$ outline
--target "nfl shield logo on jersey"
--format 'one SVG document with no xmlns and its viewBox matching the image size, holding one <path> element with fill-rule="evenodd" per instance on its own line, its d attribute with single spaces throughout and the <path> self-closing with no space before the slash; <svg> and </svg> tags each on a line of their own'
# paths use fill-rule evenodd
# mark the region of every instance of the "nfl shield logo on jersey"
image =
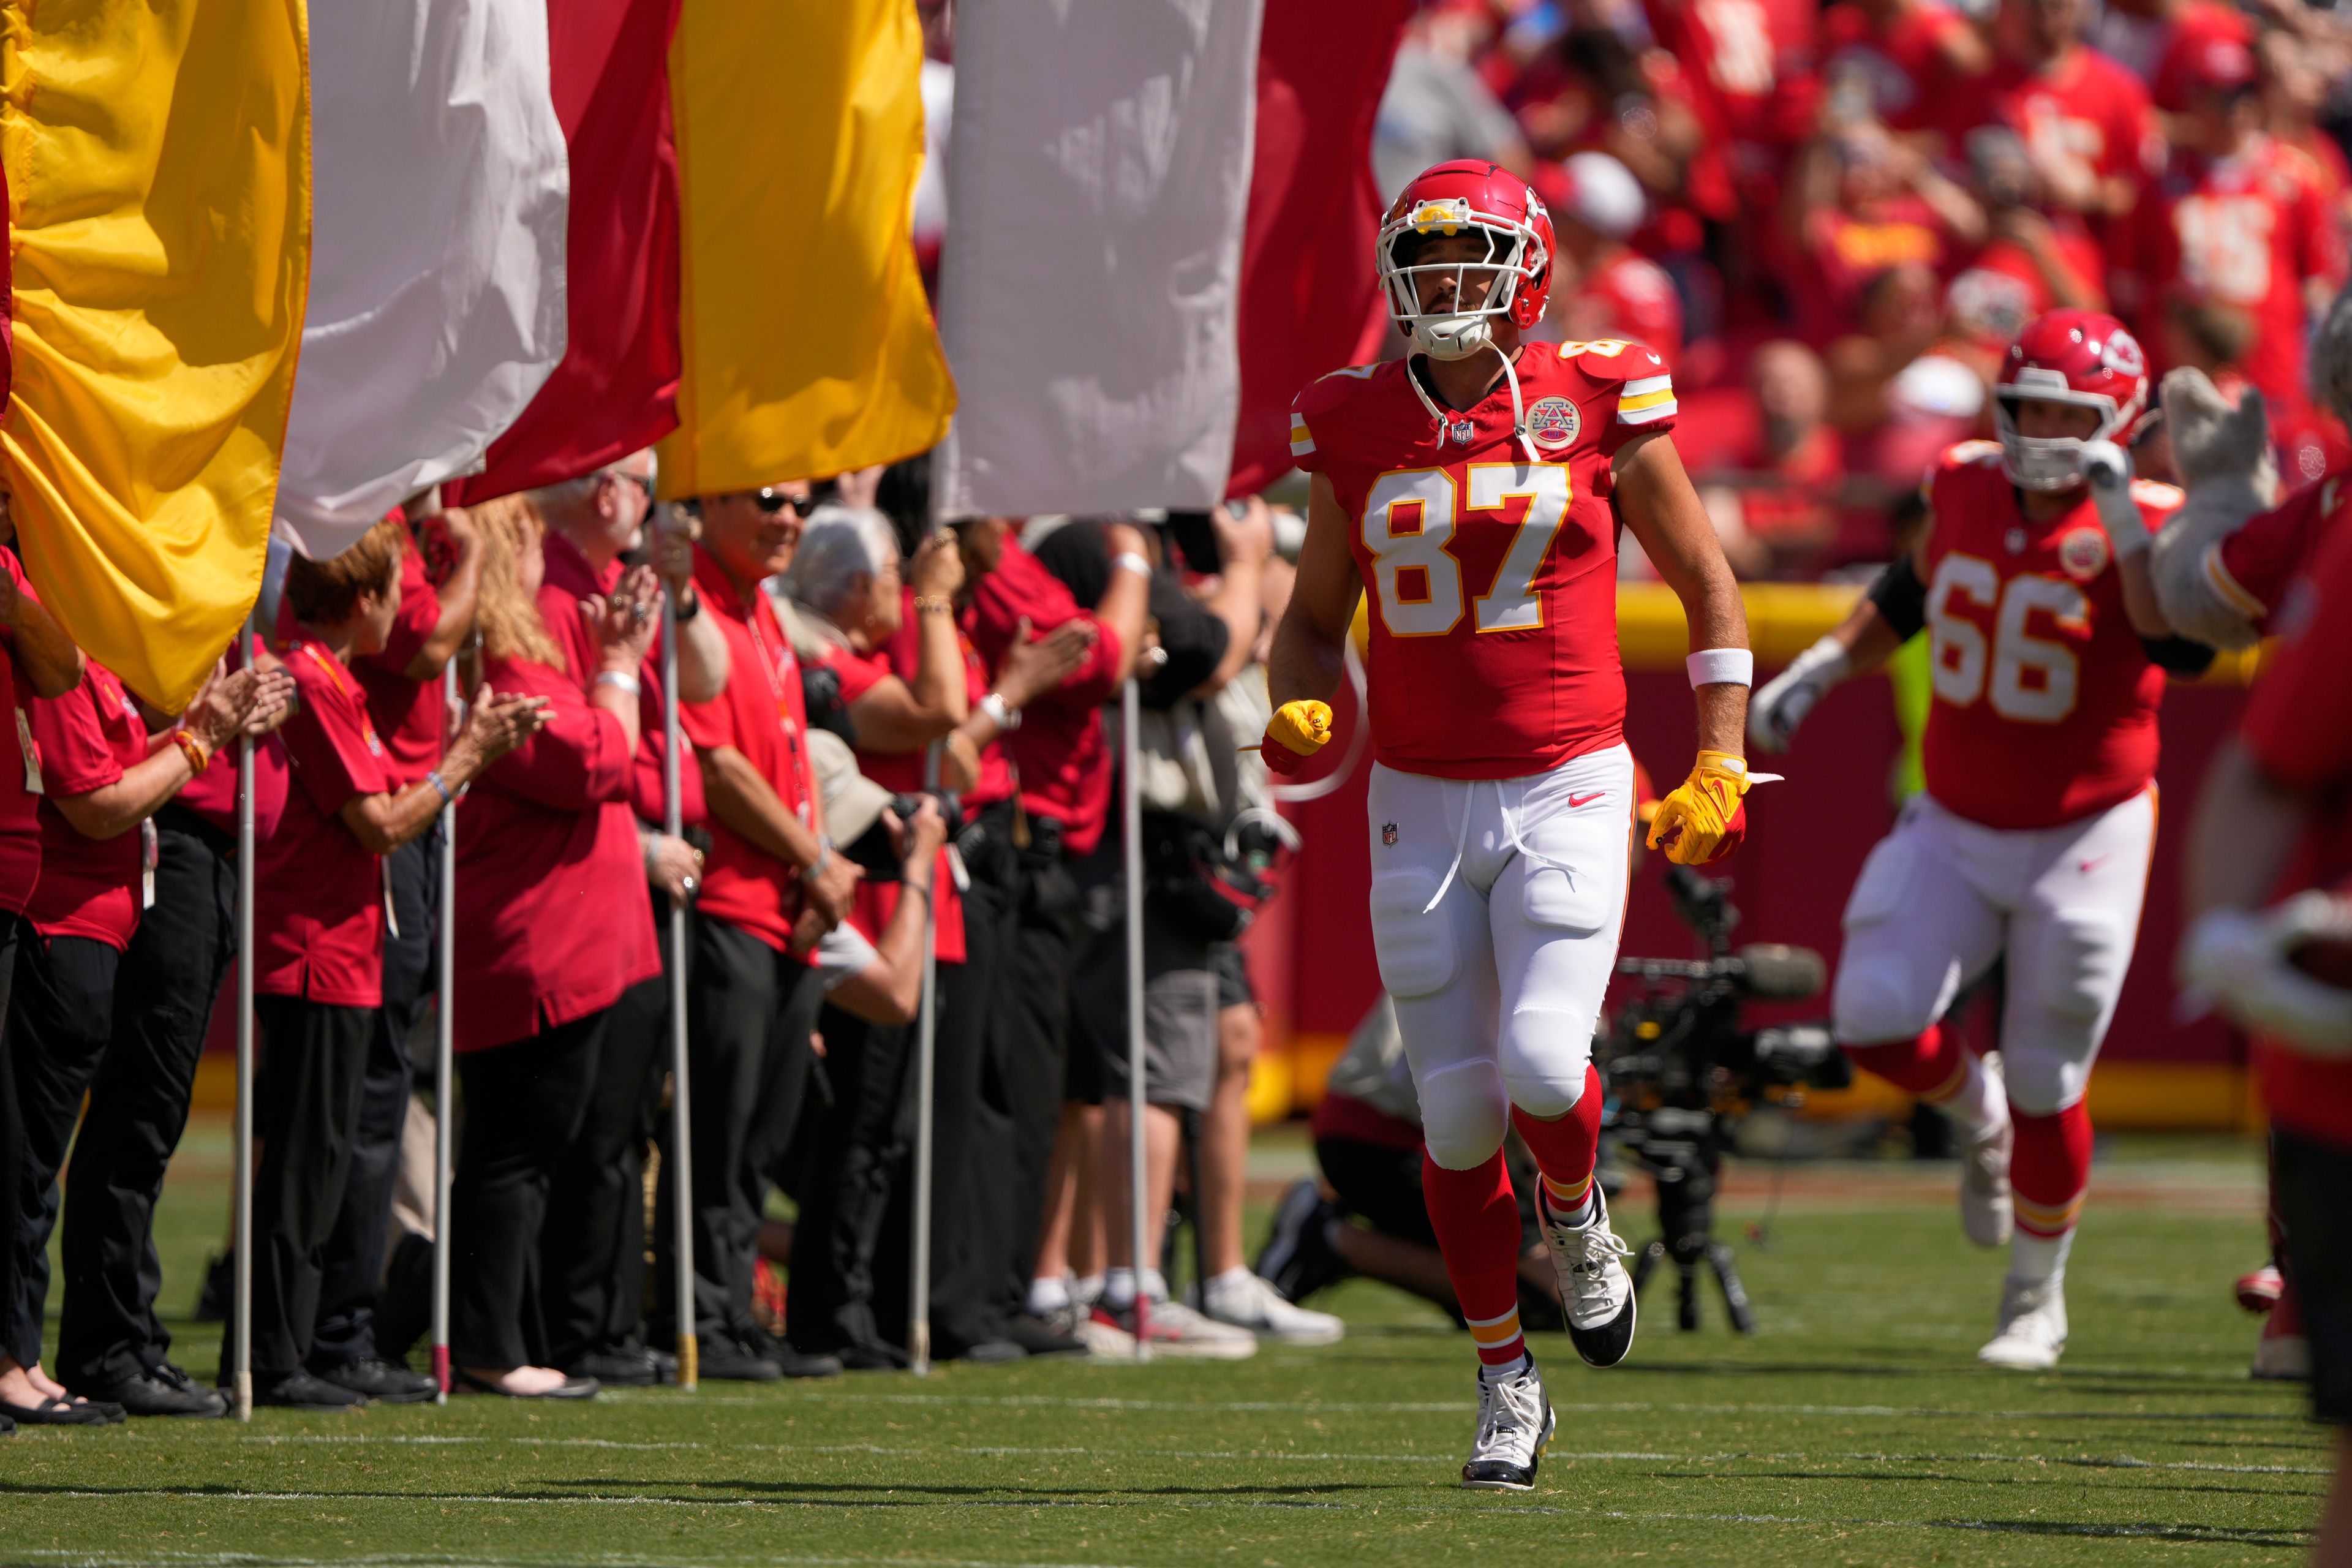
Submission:
<svg viewBox="0 0 2352 1568">
<path fill-rule="evenodd" d="M 1576 405 L 1569 398 L 1550 395 L 1538 401 L 1528 411 L 1527 421 L 1530 438 L 1537 447 L 1547 451 L 1557 451 L 1571 446 L 1580 433 L 1580 420 Z"/>
<path fill-rule="evenodd" d="M 1381 830 L 1381 841 L 1384 847 L 1395 847 L 1399 841 L 1399 828 L 1397 824 L 1391 821 L 1383 824 Z"/>
<path fill-rule="evenodd" d="M 1475 422 L 1468 417 L 1450 422 L 1447 427 L 1447 434 L 1454 443 L 1465 446 L 1470 445 L 1475 437 Z"/>
<path fill-rule="evenodd" d="M 2062 567 L 2072 577 L 2080 582 L 2087 582 L 2098 576 L 2107 565 L 2110 558 L 2110 546 L 2106 535 L 2097 528 L 2083 527 L 2069 531 L 2060 540 L 2057 552 Z"/>
</svg>

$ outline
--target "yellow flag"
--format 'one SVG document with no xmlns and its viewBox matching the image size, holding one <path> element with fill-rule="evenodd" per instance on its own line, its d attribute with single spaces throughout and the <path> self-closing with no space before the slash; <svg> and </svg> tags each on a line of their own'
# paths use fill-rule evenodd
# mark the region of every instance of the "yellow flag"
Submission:
<svg viewBox="0 0 2352 1568">
<path fill-rule="evenodd" d="M 259 588 L 308 286 L 310 185 L 305 9 L 295 0 L 0 0 L 0 35 L 7 45 L 0 125 L 14 244 L 14 379 L 1 432 L 22 555 L 43 598 L 78 644 L 156 706 L 179 709 L 233 640 Z"/>
<path fill-rule="evenodd" d="M 677 402 L 679 427 L 658 447 L 661 489 L 672 498 L 755 488 L 786 479 L 823 477 L 925 451 L 944 435 L 956 395 L 932 325 L 911 244 L 911 198 L 922 155 L 921 45 L 915 6 L 903 0 L 697 0 L 682 6 L 669 59 L 680 184 L 682 374 Z"/>
</svg>

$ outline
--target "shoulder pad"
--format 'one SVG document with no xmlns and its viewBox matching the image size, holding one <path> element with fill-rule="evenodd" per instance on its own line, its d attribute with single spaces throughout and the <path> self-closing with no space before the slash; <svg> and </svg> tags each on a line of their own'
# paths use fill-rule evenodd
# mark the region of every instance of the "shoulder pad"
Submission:
<svg viewBox="0 0 2352 1568">
<path fill-rule="evenodd" d="M 1333 409 L 1344 404 L 1363 389 L 1384 366 L 1377 363 L 1345 367 L 1327 373 L 1307 384 L 1294 398 L 1293 408 L 1297 412 L 1308 414 Z"/>
</svg>

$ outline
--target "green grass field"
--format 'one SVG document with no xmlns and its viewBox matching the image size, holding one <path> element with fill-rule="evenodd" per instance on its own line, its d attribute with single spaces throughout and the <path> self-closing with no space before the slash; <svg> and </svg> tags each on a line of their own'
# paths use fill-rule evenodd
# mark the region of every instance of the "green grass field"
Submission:
<svg viewBox="0 0 2352 1568">
<path fill-rule="evenodd" d="M 1243 1363 L 1051 1364 L 857 1376 L 825 1384 L 646 1391 L 557 1409 L 463 1397 L 447 1406 L 24 1434 L 0 1446 L 0 1562 L 17 1563 L 1405 1564 L 1672 1562 L 1678 1563 L 2300 1563 L 2325 1487 L 2329 1453 L 2297 1390 L 2244 1379 L 2253 1331 L 2228 1286 L 2261 1252 L 2259 1152 L 2252 1144 L 2132 1142 L 2104 1147 L 2069 1283 L 2074 1336 L 2062 1373 L 2031 1377 L 1979 1370 L 1971 1356 L 1990 1330 L 2000 1264 L 1963 1243 L 1949 1205 L 1949 1171 L 1890 1164 L 1802 1166 L 1791 1175 L 1768 1249 L 1740 1232 L 1764 1211 L 1764 1178 L 1747 1166 L 1724 1215 L 1763 1324 L 1752 1341 L 1730 1335 L 1714 1301 L 1703 1332 L 1674 1332 L 1671 1285 L 1654 1281 L 1633 1360 L 1609 1373 L 1585 1370 L 1560 1339 L 1538 1340 L 1562 1427 L 1533 1495 L 1466 1494 L 1454 1486 L 1473 1411 L 1469 1345 L 1430 1310 L 1359 1281 L 1330 1293 L 1351 1334 L 1328 1351 L 1268 1349 Z M 167 1195 L 167 1304 L 184 1310 L 225 1208 L 226 1139 L 200 1128 Z M 200 1374 L 214 1366 L 216 1328 L 185 1325 L 179 1350 Z M 1255 1163 L 1268 1177 L 1299 1161 L 1296 1139 L 1272 1139 Z M 1637 1244 L 1650 1235 L 1645 1197 L 1620 1204 L 1619 1228 Z"/>
</svg>

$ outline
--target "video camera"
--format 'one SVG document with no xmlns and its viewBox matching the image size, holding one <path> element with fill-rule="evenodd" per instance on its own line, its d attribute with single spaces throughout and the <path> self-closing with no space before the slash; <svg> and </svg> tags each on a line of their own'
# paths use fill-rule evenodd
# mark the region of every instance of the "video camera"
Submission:
<svg viewBox="0 0 2352 1568">
<path fill-rule="evenodd" d="M 1653 1174 L 1664 1239 L 1648 1244 L 1633 1268 L 1637 1291 L 1660 1262 L 1672 1258 L 1680 1277 L 1679 1322 L 1685 1331 L 1697 1327 L 1696 1266 L 1703 1260 L 1712 1266 L 1738 1331 L 1754 1332 L 1754 1320 L 1727 1247 L 1711 1237 L 1711 1214 L 1723 1153 L 1731 1148 L 1738 1121 L 1759 1103 L 1801 1104 L 1803 1089 L 1841 1089 L 1852 1082 L 1852 1068 L 1822 1023 L 1743 1027 L 1742 1005 L 1751 1000 L 1801 1000 L 1821 994 L 1828 976 L 1822 958 L 1810 949 L 1777 944 L 1729 945 L 1740 915 L 1728 901 L 1731 883 L 1675 865 L 1664 876 L 1679 918 L 1696 933 L 1709 956 L 1694 960 L 1621 958 L 1617 973 L 1642 981 L 1641 994 L 1619 1009 L 1593 1055 L 1608 1095 L 1603 1131 L 1615 1148 Z"/>
</svg>

